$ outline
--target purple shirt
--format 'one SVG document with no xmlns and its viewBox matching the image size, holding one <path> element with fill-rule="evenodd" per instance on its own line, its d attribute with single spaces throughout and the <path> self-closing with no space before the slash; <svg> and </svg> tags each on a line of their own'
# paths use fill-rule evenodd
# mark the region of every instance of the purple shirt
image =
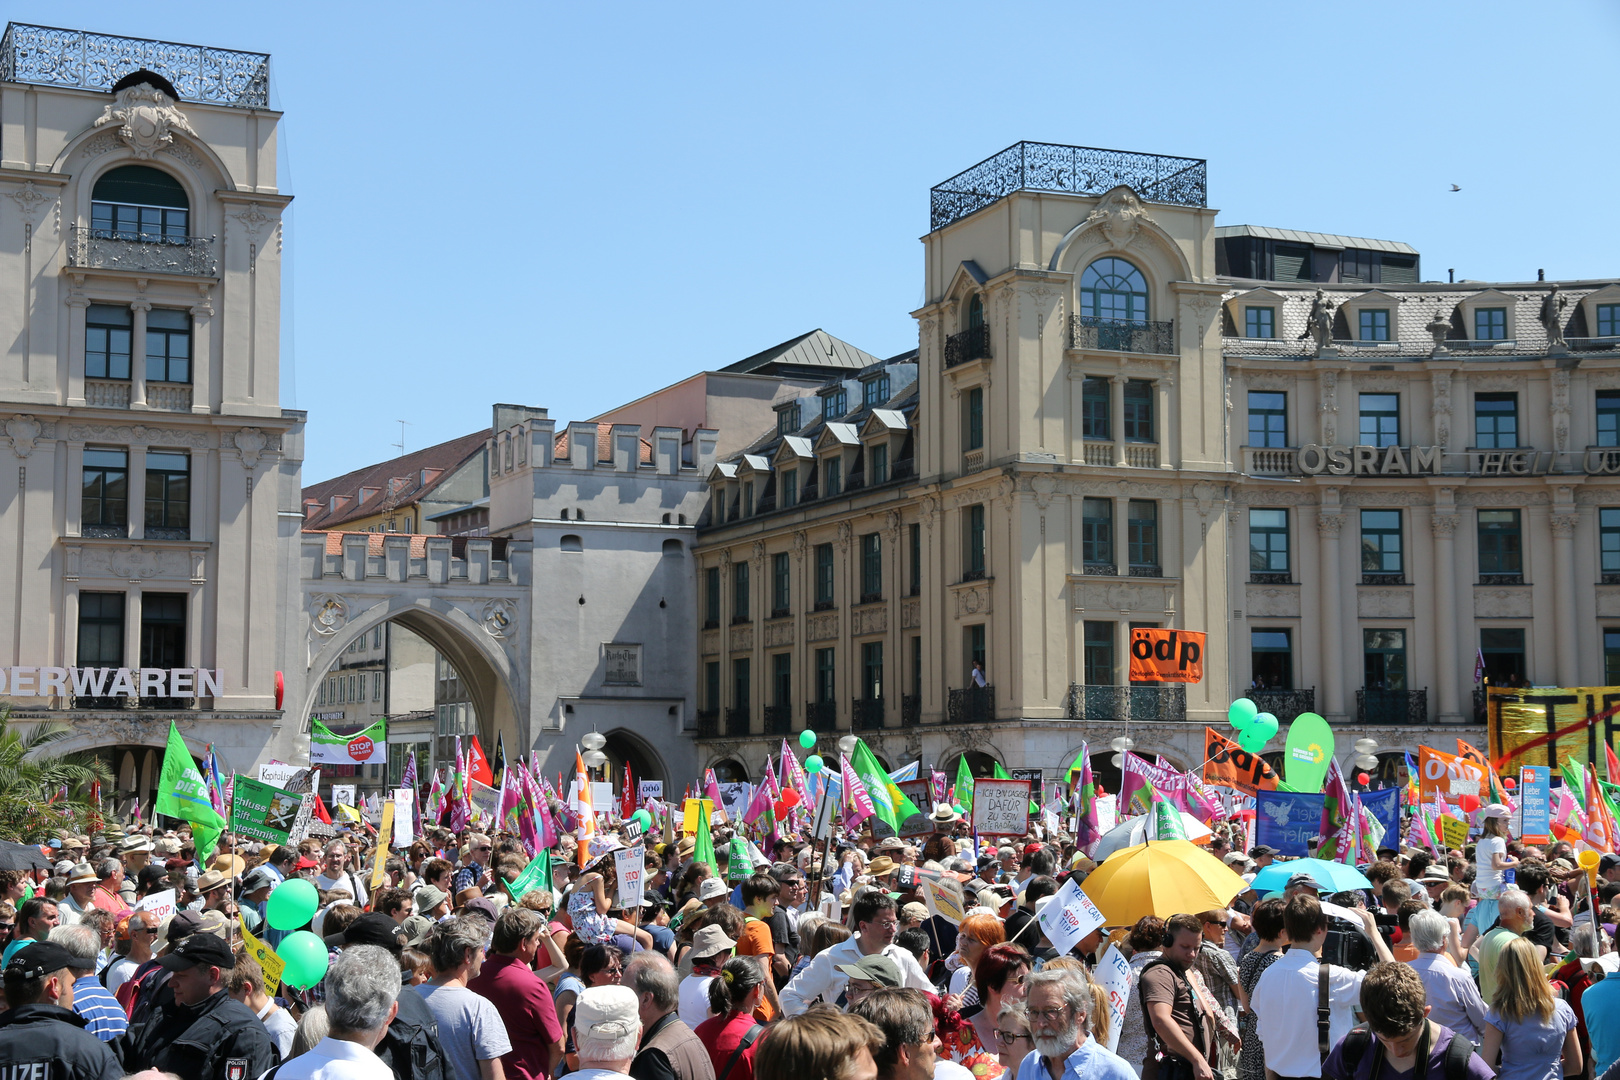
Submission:
<svg viewBox="0 0 1620 1080">
<path fill-rule="evenodd" d="M 1331 1080 L 1371 1080 L 1379 1046 L 1376 1037 L 1369 1036 L 1371 1042 L 1362 1056 L 1353 1075 L 1346 1068 L 1344 1057 L 1344 1040 L 1334 1047 L 1323 1065 L 1322 1076 Z M 1444 1076 L 1444 1058 L 1454 1033 L 1441 1025 L 1438 1035 L 1431 1046 L 1427 1066 L 1427 1076 L 1432 1077 Z M 1467 1074 L 1470 1080 L 1493 1080 L 1495 1073 L 1475 1052 L 1470 1058 Z M 1380 1075 L 1380 1080 L 1405 1080 L 1414 1076 L 1416 1070 L 1394 1071 L 1386 1061 Z"/>
</svg>

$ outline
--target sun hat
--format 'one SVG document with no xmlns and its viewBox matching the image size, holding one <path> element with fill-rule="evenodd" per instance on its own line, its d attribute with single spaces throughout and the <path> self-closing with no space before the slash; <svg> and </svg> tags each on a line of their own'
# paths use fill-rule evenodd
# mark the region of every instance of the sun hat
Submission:
<svg viewBox="0 0 1620 1080">
<path fill-rule="evenodd" d="M 866 868 L 866 875 L 874 878 L 881 877 L 893 872 L 897 865 L 895 860 L 884 854 L 872 859 Z"/>
<path fill-rule="evenodd" d="M 229 885 L 231 879 L 225 874 L 216 870 L 210 870 L 199 877 L 196 890 L 200 893 L 206 893 Z"/>
<path fill-rule="evenodd" d="M 446 901 L 449 897 L 444 891 L 433 885 L 425 885 L 418 888 L 414 894 L 414 899 L 419 912 L 430 911 Z"/>
<path fill-rule="evenodd" d="M 836 970 L 852 978 L 877 983 L 886 988 L 899 988 L 905 985 L 902 973 L 897 963 L 889 957 L 881 953 L 875 953 L 864 957 L 856 963 L 834 965 Z"/>
<path fill-rule="evenodd" d="M 75 865 L 67 882 L 68 886 L 90 883 L 98 883 L 100 879 L 91 866 L 87 863 L 82 863 Z"/>
<path fill-rule="evenodd" d="M 704 880 L 700 887 L 698 899 L 702 901 L 724 897 L 730 893 L 724 882 L 717 878 L 711 877 Z"/>
<path fill-rule="evenodd" d="M 691 954 L 695 959 L 727 952 L 735 948 L 737 943 L 726 935 L 723 927 L 716 925 L 707 925 L 698 930 L 693 939 Z"/>
</svg>

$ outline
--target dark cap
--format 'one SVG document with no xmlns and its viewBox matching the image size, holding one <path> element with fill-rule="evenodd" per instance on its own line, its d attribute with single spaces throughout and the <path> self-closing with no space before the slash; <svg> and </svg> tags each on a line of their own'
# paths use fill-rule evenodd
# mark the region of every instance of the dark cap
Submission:
<svg viewBox="0 0 1620 1080">
<path fill-rule="evenodd" d="M 165 937 L 166 940 L 172 943 L 199 932 L 205 928 L 202 913 L 189 909 L 183 909 L 178 911 L 171 917 Z"/>
<path fill-rule="evenodd" d="M 9 980 L 26 980 L 40 978 L 65 968 L 78 966 L 80 961 L 59 944 L 47 941 L 38 941 L 17 951 L 4 968 L 4 979 Z"/>
<path fill-rule="evenodd" d="M 363 945 L 374 945 L 382 947 L 398 956 L 402 948 L 401 927 L 393 919 L 383 913 L 373 912 L 360 915 L 342 932 L 339 944 L 344 946 Z M 327 944 L 332 944 L 330 937 Z"/>
<path fill-rule="evenodd" d="M 1601 872 L 1606 872 L 1611 869 L 1620 864 L 1620 856 L 1613 853 L 1608 853 L 1601 856 L 1599 863 L 1599 868 Z"/>
<path fill-rule="evenodd" d="M 1267 856 L 1275 857 L 1279 853 L 1277 849 L 1267 845 L 1258 845 L 1250 849 L 1249 854 L 1251 857 L 1256 859 Z"/>
<path fill-rule="evenodd" d="M 493 902 L 486 897 L 480 896 L 467 901 L 462 910 L 462 914 L 477 914 L 489 920 L 491 924 L 498 920 L 498 913 Z"/>
<path fill-rule="evenodd" d="M 186 938 L 173 948 L 170 953 L 158 960 L 159 966 L 170 971 L 187 969 L 200 965 L 206 965 L 228 969 L 234 966 L 234 958 L 230 947 L 221 939 L 211 934 L 197 933 Z"/>
</svg>

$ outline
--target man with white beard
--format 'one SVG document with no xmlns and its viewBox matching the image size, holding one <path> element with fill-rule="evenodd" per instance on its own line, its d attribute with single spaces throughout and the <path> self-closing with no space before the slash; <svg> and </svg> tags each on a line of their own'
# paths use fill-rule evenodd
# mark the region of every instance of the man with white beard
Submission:
<svg viewBox="0 0 1620 1080">
<path fill-rule="evenodd" d="M 1028 976 L 1025 983 L 1028 1021 L 1035 1048 L 1025 1057 L 1018 1070 L 1016 1080 L 1124 1080 L 1137 1080 L 1135 1073 L 1126 1061 L 1086 1035 L 1093 1000 L 1087 979 L 1076 971 L 1039 971 Z"/>
</svg>

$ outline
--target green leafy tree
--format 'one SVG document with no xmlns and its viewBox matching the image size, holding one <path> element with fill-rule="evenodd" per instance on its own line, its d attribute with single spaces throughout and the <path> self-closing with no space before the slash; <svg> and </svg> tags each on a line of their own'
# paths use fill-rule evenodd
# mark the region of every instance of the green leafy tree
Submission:
<svg viewBox="0 0 1620 1080">
<path fill-rule="evenodd" d="M 112 775 L 104 761 L 91 753 L 55 753 L 53 747 L 73 734 L 73 728 L 59 723 L 20 724 L 12 719 L 9 706 L 0 708 L 0 793 L 0 838 L 24 842 L 42 842 L 61 829 L 82 832 L 101 828 L 103 814 L 92 798 L 92 785 L 98 782 L 108 796 L 112 791 Z"/>
</svg>

